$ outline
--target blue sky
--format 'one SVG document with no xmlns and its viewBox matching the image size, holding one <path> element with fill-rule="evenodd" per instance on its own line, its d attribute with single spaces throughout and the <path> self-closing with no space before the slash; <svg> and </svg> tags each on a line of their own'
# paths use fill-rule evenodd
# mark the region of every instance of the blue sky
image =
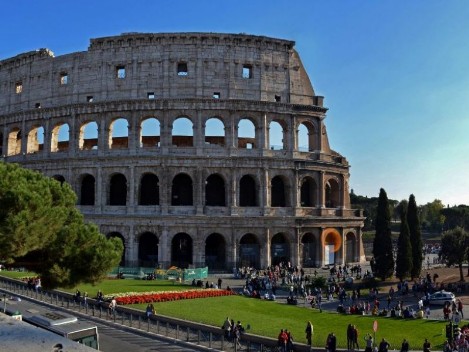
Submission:
<svg viewBox="0 0 469 352">
<path fill-rule="evenodd" d="M 57 55 L 87 50 L 90 38 L 115 35 L 125 32 L 205 32 L 244 33 L 294 40 L 317 94 L 325 96 L 325 104 L 329 109 L 326 120 L 331 148 L 346 156 L 351 165 L 351 188 L 359 195 L 378 196 L 381 187 L 386 190 L 389 198 L 400 200 L 414 194 L 419 205 L 439 199 L 446 205 L 469 204 L 469 0 L 377 0 L 231 1 L 187 1 L 183 0 L 123 1 L 87 1 L 16 0 L 2 3 L 2 19 L 0 23 L 0 60 L 23 52 L 47 47 Z"/>
</svg>

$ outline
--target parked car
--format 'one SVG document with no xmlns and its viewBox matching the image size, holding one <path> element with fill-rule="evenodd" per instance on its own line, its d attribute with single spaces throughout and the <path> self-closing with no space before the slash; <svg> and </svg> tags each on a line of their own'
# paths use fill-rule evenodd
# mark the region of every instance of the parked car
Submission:
<svg viewBox="0 0 469 352">
<path fill-rule="evenodd" d="M 434 305 L 444 305 L 448 303 L 449 304 L 456 301 L 455 295 L 451 292 L 446 291 L 442 290 L 443 291 L 437 291 L 432 294 L 427 298 L 426 296 L 422 297 L 423 302 L 427 304 Z"/>
</svg>

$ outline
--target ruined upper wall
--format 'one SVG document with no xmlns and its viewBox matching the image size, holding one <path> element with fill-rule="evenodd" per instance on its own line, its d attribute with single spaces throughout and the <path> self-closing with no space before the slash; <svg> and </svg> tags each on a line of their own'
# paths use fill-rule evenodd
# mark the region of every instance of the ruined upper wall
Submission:
<svg viewBox="0 0 469 352">
<path fill-rule="evenodd" d="M 223 99 L 240 99 L 322 106 L 322 97 L 316 97 L 310 81 L 292 41 L 241 34 L 187 33 L 129 33 L 118 36 L 92 39 L 88 51 L 73 53 L 56 57 L 47 48 L 33 51 L 0 61 L 0 114 L 42 107 L 47 107 L 126 99 L 218 98 Z"/>
</svg>

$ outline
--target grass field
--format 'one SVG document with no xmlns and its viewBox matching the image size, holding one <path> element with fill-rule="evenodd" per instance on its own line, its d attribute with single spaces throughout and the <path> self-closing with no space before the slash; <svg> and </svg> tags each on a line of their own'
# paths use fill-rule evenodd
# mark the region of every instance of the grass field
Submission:
<svg viewBox="0 0 469 352">
<path fill-rule="evenodd" d="M 346 348 L 346 331 L 348 323 L 358 326 L 360 348 L 364 347 L 363 337 L 368 333 L 373 333 L 372 327 L 374 321 L 378 320 L 378 330 L 376 334 L 376 339 L 386 338 L 391 343 L 391 349 L 399 349 L 403 338 L 409 340 L 412 350 L 421 350 L 424 339 L 428 338 L 434 348 L 441 348 L 445 338 L 444 331 L 446 322 L 431 320 L 407 320 L 403 319 L 352 315 L 340 315 L 334 312 L 318 311 L 302 305 L 296 306 L 287 305 L 276 302 L 247 298 L 240 296 L 221 297 L 174 301 L 154 304 L 157 314 L 175 317 L 218 327 L 222 325 L 227 316 L 236 321 L 240 320 L 246 328 L 250 327 L 247 331 L 254 334 L 276 338 L 280 329 L 285 328 L 289 329 L 297 342 L 306 343 L 304 330 L 309 319 L 314 325 L 313 345 L 324 347 L 328 333 L 333 332 L 337 335 L 338 347 Z M 99 289 L 105 294 L 124 292 L 137 292 L 179 290 L 189 289 L 193 287 L 168 281 L 151 280 L 153 281 L 128 279 L 120 280 L 105 280 L 97 285 L 83 285 L 62 291 L 73 293 L 78 289 L 82 292 L 88 292 L 89 297 L 94 297 Z M 0 275 L 17 278 L 34 276 L 34 273 L 1 271 Z M 147 305 L 134 305 L 133 307 L 144 310 Z"/>
</svg>

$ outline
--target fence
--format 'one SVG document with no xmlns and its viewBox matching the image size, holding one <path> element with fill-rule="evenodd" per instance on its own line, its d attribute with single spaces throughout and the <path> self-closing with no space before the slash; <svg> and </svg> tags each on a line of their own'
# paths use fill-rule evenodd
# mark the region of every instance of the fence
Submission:
<svg viewBox="0 0 469 352">
<path fill-rule="evenodd" d="M 26 283 L 15 279 L 0 278 L 0 291 L 6 294 L 12 294 L 41 302 L 82 314 L 86 316 L 127 327 L 136 329 L 150 334 L 154 334 L 181 341 L 194 345 L 220 351 L 239 351 L 268 352 L 277 351 L 277 340 L 265 337 L 244 333 L 237 345 L 232 339 L 226 339 L 222 329 L 211 326 L 158 315 L 147 317 L 145 312 L 119 305 L 114 311 L 109 311 L 107 302 L 99 302 L 93 299 L 87 299 L 86 303 L 82 300 L 77 302 L 72 294 L 54 290 L 50 291 L 36 290 L 28 288 Z M 309 346 L 296 343 L 294 351 L 310 351 Z"/>
</svg>

